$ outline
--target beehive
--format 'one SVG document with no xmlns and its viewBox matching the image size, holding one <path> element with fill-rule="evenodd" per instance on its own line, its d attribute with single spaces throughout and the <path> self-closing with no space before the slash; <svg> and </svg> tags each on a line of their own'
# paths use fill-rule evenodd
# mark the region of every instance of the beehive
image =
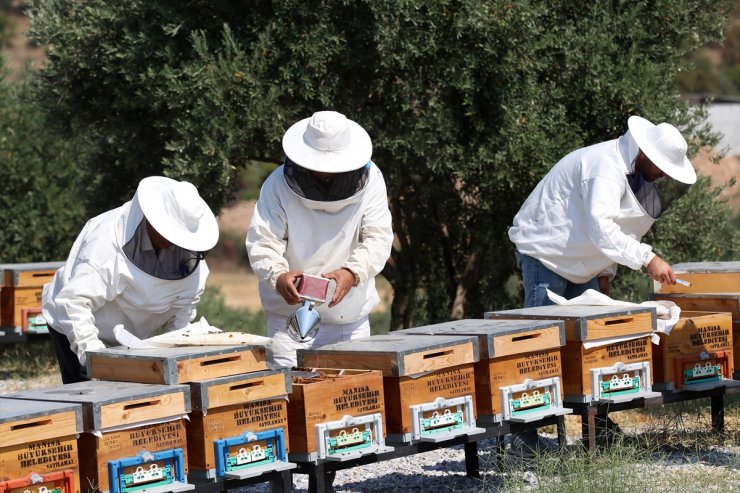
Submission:
<svg viewBox="0 0 740 493">
<path fill-rule="evenodd" d="M 718 313 L 682 311 L 680 318 L 668 335 L 660 333 L 660 345 L 653 350 L 655 388 L 671 390 L 703 390 L 726 384 L 733 372 L 733 339 L 731 314 L 727 312 Z"/>
<path fill-rule="evenodd" d="M 288 438 L 287 397 L 292 386 L 287 370 L 267 370 L 205 380 L 191 384 L 192 400 L 192 412 L 187 423 L 188 455 L 191 477 L 213 479 L 254 477 L 265 472 L 292 469 L 295 465 L 287 462 Z"/>
<path fill-rule="evenodd" d="M 456 336 L 439 336 L 429 338 L 395 332 L 390 334 L 345 341 L 316 348 L 298 351 L 298 365 L 328 368 L 349 368 L 379 370 L 383 372 L 383 385 L 386 401 L 386 419 L 389 441 L 400 442 L 412 442 L 416 440 L 437 441 L 448 439 L 456 435 L 477 433 L 483 431 L 475 426 L 475 388 L 474 365 L 478 360 L 478 343 L 476 337 Z"/>
<path fill-rule="evenodd" d="M 78 439 L 81 490 L 120 493 L 136 491 L 144 487 L 166 487 L 167 491 L 177 492 L 193 489 L 193 485 L 187 484 L 187 448 L 184 415 L 190 411 L 190 388 L 185 385 L 153 385 L 122 382 L 88 381 L 45 389 L 33 390 L 5 396 L 13 399 L 73 403 L 82 405 L 83 432 Z"/>
<path fill-rule="evenodd" d="M 23 400 L 0 398 L 0 492 L 30 491 L 35 492 L 42 488 L 61 493 L 80 493 L 80 480 L 78 462 L 77 434 L 82 432 L 82 410 L 79 404 L 60 403 L 39 401 L 31 403 Z"/>
<path fill-rule="evenodd" d="M 224 376 L 263 370 L 267 368 L 265 347 L 257 345 L 244 345 L 242 346 L 196 346 L 144 349 L 131 349 L 123 347 L 115 347 L 89 352 L 87 358 L 87 372 L 93 378 L 103 380 L 158 384 L 180 384 L 207 380 Z"/>
<path fill-rule="evenodd" d="M 740 293 L 740 261 L 730 261 L 728 262 L 691 262 L 675 264 L 671 266 L 676 276 L 681 279 L 690 283 L 690 287 L 680 284 L 671 285 L 654 282 L 654 292 L 663 294 L 674 293 Z"/>
<path fill-rule="evenodd" d="M 408 329 L 398 332 L 426 336 L 449 335 L 478 337 L 480 359 L 475 365 L 475 382 L 477 417 L 477 423 L 498 422 L 505 420 L 517 422 L 529 422 L 549 416 L 571 413 L 562 406 L 562 389 L 561 348 L 565 343 L 564 323 L 560 321 L 493 320 L 467 319 Z"/>
<path fill-rule="evenodd" d="M 363 455 L 389 450 L 385 443 L 385 403 L 382 374 L 377 371 L 319 368 L 300 368 L 292 372 L 292 385 L 288 406 L 288 423 L 290 450 L 289 459 L 300 461 L 313 461 L 320 459 L 348 460 Z"/>
<path fill-rule="evenodd" d="M 652 308 L 636 308 L 626 309 L 622 307 L 567 305 L 552 305 L 538 307 L 485 313 L 485 319 L 498 319 L 562 320 L 565 325 L 566 344 L 562 353 L 564 400 L 581 403 L 596 402 L 622 402 L 644 397 L 658 396 L 652 390 L 652 379 L 650 367 L 652 358 L 650 337 L 656 326 L 655 313 Z"/>
<path fill-rule="evenodd" d="M 41 316 L 41 298 L 43 285 L 51 281 L 57 269 L 62 266 L 64 262 L 43 262 L 36 263 L 0 264 L 0 276 L 2 276 L 2 290 L 0 294 L 0 326 L 14 330 L 17 333 L 47 333 L 48 329 L 45 322 Z"/>
<path fill-rule="evenodd" d="M 663 300 L 675 302 L 683 311 L 726 312 L 731 314 L 732 320 L 732 332 L 733 346 L 732 350 L 733 354 L 734 378 L 740 381 L 740 292 L 735 292 L 731 293 L 657 293 L 653 295 L 656 300 Z"/>
</svg>

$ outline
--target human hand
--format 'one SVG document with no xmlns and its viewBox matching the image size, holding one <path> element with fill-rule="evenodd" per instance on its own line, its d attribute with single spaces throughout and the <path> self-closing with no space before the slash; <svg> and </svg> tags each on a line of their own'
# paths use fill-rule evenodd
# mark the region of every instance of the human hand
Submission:
<svg viewBox="0 0 740 493">
<path fill-rule="evenodd" d="M 299 271 L 290 271 L 280 275 L 277 280 L 276 285 L 276 289 L 289 305 L 294 305 L 302 302 L 296 287 L 296 279 L 303 274 Z"/>
<path fill-rule="evenodd" d="M 609 277 L 607 276 L 599 276 L 598 279 L 599 290 L 602 294 L 609 295 Z"/>
<path fill-rule="evenodd" d="M 341 268 L 326 274 L 322 274 L 323 278 L 332 279 L 336 282 L 336 287 L 331 301 L 328 307 L 330 308 L 340 303 L 347 293 L 355 284 L 355 276 L 353 272 L 346 268 Z"/>
<path fill-rule="evenodd" d="M 676 277 L 669 264 L 656 255 L 647 266 L 648 273 L 652 279 L 661 283 L 675 285 L 676 283 Z"/>
</svg>

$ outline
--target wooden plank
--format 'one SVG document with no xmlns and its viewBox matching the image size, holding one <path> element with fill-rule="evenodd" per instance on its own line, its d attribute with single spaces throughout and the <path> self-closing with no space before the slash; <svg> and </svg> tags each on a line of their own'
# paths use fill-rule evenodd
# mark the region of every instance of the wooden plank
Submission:
<svg viewBox="0 0 740 493">
<path fill-rule="evenodd" d="M 733 364 L 732 352 L 733 348 L 732 319 L 730 313 L 695 312 L 685 311 L 669 334 L 659 334 L 661 340 L 660 345 L 656 347 L 653 353 L 654 369 L 654 378 L 656 382 L 672 384 L 676 390 L 683 388 L 683 371 L 692 367 L 697 363 L 703 364 L 707 362 L 721 365 L 724 378 L 732 378 Z M 703 360 L 702 354 L 710 358 Z"/>
<path fill-rule="evenodd" d="M 23 323 L 22 311 L 25 308 L 37 309 L 41 307 L 41 303 L 42 287 L 20 288 L 4 287 L 0 293 L 0 325 L 8 327 L 22 327 Z"/>
<path fill-rule="evenodd" d="M 102 430 L 111 427 L 137 423 L 180 415 L 186 412 L 185 393 L 172 393 L 106 404 L 100 407 L 100 422 Z"/>
<path fill-rule="evenodd" d="M 145 420 L 172 417 L 188 413 L 190 409 L 190 388 L 186 385 L 160 385 L 123 382 L 112 382 L 93 380 L 43 389 L 38 389 L 5 395 L 6 398 L 40 401 L 82 403 L 83 415 L 83 426 L 86 431 L 104 429 L 108 427 L 135 423 Z"/>
<path fill-rule="evenodd" d="M 486 415 L 493 416 L 503 413 L 500 388 L 524 383 L 526 379 L 539 380 L 557 377 L 562 381 L 561 348 L 559 346 L 527 353 L 516 353 L 498 357 L 494 359 L 482 360 L 475 364 L 475 390 L 478 416 Z M 563 389 L 561 384 L 561 399 Z M 515 394 L 514 399 L 519 397 Z"/>
<path fill-rule="evenodd" d="M 375 413 L 385 416 L 386 401 L 384 396 L 382 372 L 372 370 L 366 371 L 319 368 L 310 368 L 292 372 L 292 388 L 288 405 L 288 427 L 292 452 L 305 453 L 317 452 L 315 425 L 322 423 L 340 420 L 346 415 L 357 417 Z"/>
<path fill-rule="evenodd" d="M 591 394 L 591 370 L 594 369 L 613 366 L 617 363 L 627 364 L 645 362 L 652 362 L 652 349 L 649 335 L 635 339 L 603 345 L 589 349 L 585 348 L 581 342 L 575 341 L 568 341 L 562 355 L 563 383 L 564 392 L 566 396 L 585 396 Z"/>
<path fill-rule="evenodd" d="M 342 342 L 304 350 L 297 350 L 298 366 L 314 366 L 326 368 L 364 369 L 381 370 L 388 376 L 412 375 L 420 372 L 437 370 L 453 365 L 465 363 L 472 363 L 478 360 L 478 347 L 477 338 L 464 336 L 450 336 L 440 335 L 433 338 L 424 338 L 411 334 L 394 332 L 390 334 L 374 336 Z"/>
<path fill-rule="evenodd" d="M 740 292 L 740 261 L 730 261 L 728 262 L 688 262 L 671 265 L 674 272 L 680 279 L 690 282 L 692 286 L 662 284 L 657 282 L 654 283 L 654 292 L 659 293 L 735 293 Z"/>
<path fill-rule="evenodd" d="M 534 351 L 565 345 L 564 323 L 560 321 L 546 320 L 541 321 L 505 319 L 500 320 L 486 319 L 465 319 L 401 330 L 400 333 L 430 336 L 446 335 L 473 336 L 477 337 L 479 341 L 479 348 L 480 360 L 488 359 L 518 352 Z M 554 329 L 553 331 L 542 332 L 544 329 Z"/>
<path fill-rule="evenodd" d="M 721 312 L 731 312 L 733 320 L 740 320 L 740 293 L 658 293 L 654 295 L 654 300 L 663 300 L 673 302 L 683 310 L 688 311 Z"/>
<path fill-rule="evenodd" d="M 475 385 L 474 362 L 436 371 L 417 377 L 404 376 L 398 377 L 383 377 L 383 386 L 386 397 L 386 418 L 388 433 L 395 434 L 403 434 L 412 433 L 412 426 L 410 406 L 433 402 L 438 397 L 448 399 L 470 395 L 473 399 L 475 410 Z"/>
<path fill-rule="evenodd" d="M 192 409 L 204 410 L 265 399 L 270 399 L 290 393 L 290 378 L 287 371 L 273 370 L 249 373 L 227 377 L 222 377 L 201 382 L 195 382 L 191 385 L 192 395 Z"/>
<path fill-rule="evenodd" d="M 631 308 L 608 306 L 578 305 L 549 305 L 536 307 L 484 313 L 486 319 L 521 319 L 544 320 L 562 320 L 565 324 L 565 335 L 567 341 L 582 341 L 636 335 L 652 332 L 657 327 L 654 308 L 644 307 Z"/>
<path fill-rule="evenodd" d="M 78 463 L 78 444 L 76 435 L 58 435 L 54 437 L 37 441 L 30 441 L 0 448 L 0 482 L 25 478 L 33 474 L 43 475 L 64 470 L 72 470 L 75 484 L 75 492 L 80 493 L 80 477 Z"/>
<path fill-rule="evenodd" d="M 104 432 L 101 437 L 88 433 L 83 433 L 79 438 L 80 472 L 83 482 L 83 488 L 94 490 L 111 491 L 110 479 L 108 473 L 108 462 L 136 456 L 144 451 L 153 452 L 167 451 L 176 448 L 181 448 L 183 452 L 185 470 L 186 474 L 188 470 L 188 462 L 186 432 L 184 419 L 177 419 L 172 421 L 130 428 L 124 430 Z"/>
<path fill-rule="evenodd" d="M 473 340 L 469 340 L 463 343 L 450 345 L 443 348 L 433 349 L 404 355 L 403 360 L 404 374 L 408 375 L 412 375 L 440 370 L 465 364 L 476 362 L 476 357 L 477 341 Z"/>
<path fill-rule="evenodd" d="M 3 447 L 25 443 L 32 441 L 38 441 L 50 439 L 61 436 L 74 435 L 79 432 L 77 424 L 78 424 L 79 413 L 72 411 L 58 413 L 27 419 L 22 419 L 12 422 L 0 423 L 0 447 Z"/>
<path fill-rule="evenodd" d="M 39 269 L 41 270 L 21 271 L 16 271 L 13 279 L 15 287 L 41 287 L 51 281 L 57 269 Z M 12 275 L 13 271 L 7 271 L 7 275 Z"/>
<path fill-rule="evenodd" d="M 194 382 L 267 369 L 265 346 L 247 345 L 236 345 L 232 346 L 196 346 L 148 349 L 133 349 L 121 347 L 108 348 L 88 353 L 88 372 L 94 379 L 160 384 L 173 384 Z"/>
<path fill-rule="evenodd" d="M 206 415 L 199 411 L 191 412 L 190 421 L 186 422 L 187 433 L 189 465 L 192 470 L 210 471 L 216 468 L 215 450 L 214 441 L 241 436 L 246 432 L 256 433 L 281 428 L 284 432 L 286 448 L 289 448 L 287 402 L 286 398 L 277 398 L 248 402 L 209 409 Z M 254 443 L 266 446 L 265 441 Z"/>
<path fill-rule="evenodd" d="M 515 355 L 523 353 L 530 353 L 561 347 L 561 330 L 559 326 L 551 326 L 551 327 L 543 329 L 529 331 L 525 333 L 515 334 L 509 334 L 494 338 L 494 350 L 493 354 L 497 357 Z"/>
</svg>

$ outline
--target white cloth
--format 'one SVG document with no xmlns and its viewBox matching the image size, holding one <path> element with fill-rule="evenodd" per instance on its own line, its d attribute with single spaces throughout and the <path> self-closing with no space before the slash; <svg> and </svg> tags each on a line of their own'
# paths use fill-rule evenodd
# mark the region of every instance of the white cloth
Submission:
<svg viewBox="0 0 740 493">
<path fill-rule="evenodd" d="M 518 212 L 509 231 L 509 236 L 519 252 L 537 259 L 550 270 L 574 283 L 585 283 L 597 276 L 607 273 L 613 274 L 618 263 L 636 270 L 643 266 L 652 250 L 651 246 L 640 242 L 640 238 L 649 230 L 655 220 L 643 209 L 628 184 L 626 175 L 632 171 L 633 161 L 639 150 L 629 132 L 617 139 L 597 144 L 571 152 L 558 162 L 538 184 Z"/>
<path fill-rule="evenodd" d="M 547 293 L 550 300 L 559 305 L 587 305 L 610 306 L 637 307 L 647 307 L 654 308 L 656 312 L 656 333 L 670 334 L 671 330 L 679 320 L 681 311 L 680 307 L 674 302 L 666 300 L 649 301 L 643 302 L 638 304 L 614 299 L 598 291 L 591 289 L 586 290 L 583 294 L 569 300 L 547 289 Z M 653 344 L 659 344 L 659 337 L 655 333 L 652 338 Z"/>
<path fill-rule="evenodd" d="M 120 207 L 104 213 L 88 221 L 74 243 L 66 262 L 56 273 L 50 283 L 44 286 L 42 296 L 42 314 L 50 326 L 66 335 L 81 364 L 85 364 L 85 351 L 118 345 L 113 332 L 114 327 L 120 324 L 139 338 L 147 338 L 156 330 L 162 328 L 166 331 L 186 327 L 195 316 L 195 308 L 203 292 L 209 271 L 205 261 L 201 261 L 195 271 L 187 278 L 176 280 L 162 280 L 145 273 L 126 258 L 122 248 L 134 233 L 143 216 L 136 194 L 132 200 Z"/>
<path fill-rule="evenodd" d="M 356 339 L 370 336 L 370 329 L 369 318 L 365 316 L 351 323 L 345 324 L 330 324 L 321 322 L 316 336 L 313 340 L 303 343 L 296 342 L 286 333 L 286 325 L 288 317 L 272 314 L 267 315 L 268 336 L 272 339 L 271 348 L 273 362 L 278 366 L 293 367 L 297 364 L 296 350 L 301 349 L 308 349 L 352 339 Z"/>
<path fill-rule="evenodd" d="M 274 287 L 279 275 L 292 270 L 318 275 L 345 267 L 359 276 L 359 284 L 351 289 L 340 303 L 330 309 L 327 302 L 318 307 L 323 323 L 336 324 L 352 323 L 367 315 L 380 301 L 375 285 L 375 277 L 382 269 L 390 254 L 393 238 L 391 215 L 388 207 L 385 183 L 381 171 L 372 163 L 366 187 L 353 196 L 343 200 L 327 202 L 308 200 L 296 194 L 285 182 L 282 165 L 268 177 L 263 186 L 247 233 L 246 244 L 251 266 L 258 278 L 261 301 L 266 313 L 289 317 L 299 306 L 288 305 Z M 335 285 L 332 281 L 327 299 L 331 299 Z"/>
</svg>

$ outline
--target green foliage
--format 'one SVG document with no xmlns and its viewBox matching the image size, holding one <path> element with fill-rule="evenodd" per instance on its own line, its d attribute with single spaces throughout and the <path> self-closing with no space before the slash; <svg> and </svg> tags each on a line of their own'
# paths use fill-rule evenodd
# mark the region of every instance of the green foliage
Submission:
<svg viewBox="0 0 740 493">
<path fill-rule="evenodd" d="M 84 223 L 84 211 L 79 201 L 79 176 L 74 167 L 75 162 L 82 159 L 81 147 L 72 140 L 66 141 L 53 134 L 45 125 L 43 113 L 37 104 L 29 98 L 30 84 L 24 80 L 10 84 L 2 80 L 0 85 L 0 182 L 2 189 L 0 196 L 0 263 L 52 261 L 65 259 L 74 239 Z"/>
<path fill-rule="evenodd" d="M 701 93 L 715 95 L 740 95 L 740 4 L 736 4 L 729 27 L 724 36 L 724 43 L 718 54 L 716 45 L 711 44 L 704 49 L 689 53 L 686 57 L 690 64 L 685 71 L 678 74 L 677 80 L 680 90 L 684 93 Z"/>
<path fill-rule="evenodd" d="M 33 31 L 37 41 L 51 46 L 38 97 L 52 108 L 52 117 L 69 133 L 93 144 L 93 152 L 80 162 L 89 191 L 84 196 L 90 211 L 104 210 L 127 199 L 140 178 L 157 172 L 195 182 L 214 209 L 228 201 L 238 181 L 239 170 L 253 161 L 281 162 L 280 137 L 290 124 L 320 109 L 337 109 L 364 126 L 374 140 L 374 160 L 385 173 L 397 240 L 385 273 L 394 288 L 391 329 L 463 316 L 480 317 L 485 310 L 516 303 L 503 286 L 515 270 L 512 247 L 505 233 L 521 203 L 550 166 L 571 149 L 621 135 L 629 115 L 639 114 L 655 121 L 670 121 L 682 128 L 695 146 L 711 143 L 711 137 L 700 124 L 701 112 L 692 112 L 678 96 L 674 76 L 688 65 L 684 55 L 722 36 L 732 1 L 664 0 L 657 2 L 613 0 L 512 2 L 505 0 L 252 1 L 248 7 L 223 0 L 177 1 L 35 0 Z"/>
<path fill-rule="evenodd" d="M 255 313 L 245 309 L 237 309 L 229 307 L 225 304 L 224 299 L 218 288 L 207 287 L 197 307 L 197 318 L 205 317 L 210 325 L 221 329 L 225 331 L 234 331 L 245 332 L 265 336 L 267 332 L 265 319 L 262 311 Z"/>
</svg>

